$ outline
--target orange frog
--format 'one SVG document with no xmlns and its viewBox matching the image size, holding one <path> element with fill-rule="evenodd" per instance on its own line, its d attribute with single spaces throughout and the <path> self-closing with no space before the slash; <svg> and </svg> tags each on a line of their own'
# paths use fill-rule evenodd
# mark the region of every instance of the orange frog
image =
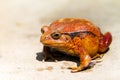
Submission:
<svg viewBox="0 0 120 80">
<path fill-rule="evenodd" d="M 70 18 L 62 18 L 64 19 L 57 20 L 53 22 L 50 26 L 43 26 L 41 29 L 42 34 L 40 40 L 40 42 L 44 45 L 43 52 L 45 56 L 44 55 L 44 60 L 45 60 L 49 57 L 54 58 L 51 55 L 51 48 L 54 48 L 59 51 L 64 52 L 72 56 L 76 56 L 80 58 L 80 65 L 77 67 L 69 67 L 73 70 L 70 72 L 77 72 L 83 70 L 89 66 L 91 64 L 92 60 L 93 59 L 99 56 L 108 50 L 109 46 L 110 45 L 112 41 L 112 37 L 110 33 L 108 32 L 107 32 L 103 35 L 98 27 L 97 27 L 92 23 L 89 21 L 84 19 Z"/>
</svg>

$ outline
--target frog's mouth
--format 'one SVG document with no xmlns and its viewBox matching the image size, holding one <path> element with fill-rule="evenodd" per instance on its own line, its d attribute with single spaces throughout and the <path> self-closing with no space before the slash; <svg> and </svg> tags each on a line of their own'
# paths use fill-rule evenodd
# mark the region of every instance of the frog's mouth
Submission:
<svg viewBox="0 0 120 80">
<path fill-rule="evenodd" d="M 62 42 L 58 42 L 50 41 L 41 41 L 41 42 L 44 46 L 53 47 L 64 47 L 66 43 Z"/>
</svg>

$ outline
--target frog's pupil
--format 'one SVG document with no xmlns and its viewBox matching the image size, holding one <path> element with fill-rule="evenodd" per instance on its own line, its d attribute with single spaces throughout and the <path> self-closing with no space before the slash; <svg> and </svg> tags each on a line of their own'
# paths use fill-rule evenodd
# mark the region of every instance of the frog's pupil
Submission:
<svg viewBox="0 0 120 80">
<path fill-rule="evenodd" d="M 58 34 L 54 34 L 55 37 L 58 37 L 60 35 Z"/>
</svg>

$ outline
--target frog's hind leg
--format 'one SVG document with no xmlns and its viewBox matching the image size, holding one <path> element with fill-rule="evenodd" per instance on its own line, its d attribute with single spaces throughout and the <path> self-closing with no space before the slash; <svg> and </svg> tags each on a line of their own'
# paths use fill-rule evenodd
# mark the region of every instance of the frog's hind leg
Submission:
<svg viewBox="0 0 120 80">
<path fill-rule="evenodd" d="M 107 32 L 103 35 L 102 36 L 100 39 L 99 43 L 99 47 L 98 51 L 101 52 L 106 52 L 109 48 L 110 43 L 111 45 L 112 40 L 112 36 L 110 32 Z"/>
<path fill-rule="evenodd" d="M 91 62 L 95 64 L 96 63 L 102 62 L 103 60 L 102 59 L 104 55 L 105 54 L 99 54 L 99 53 L 90 59 L 92 59 L 92 61 Z"/>
<path fill-rule="evenodd" d="M 72 73 L 76 72 L 81 71 L 87 68 L 89 65 L 91 61 L 91 58 L 87 52 L 82 48 L 77 48 L 76 51 L 78 54 L 80 58 L 80 65 L 77 67 L 71 67 L 69 68 L 73 70 L 70 72 L 74 72 Z"/>
</svg>

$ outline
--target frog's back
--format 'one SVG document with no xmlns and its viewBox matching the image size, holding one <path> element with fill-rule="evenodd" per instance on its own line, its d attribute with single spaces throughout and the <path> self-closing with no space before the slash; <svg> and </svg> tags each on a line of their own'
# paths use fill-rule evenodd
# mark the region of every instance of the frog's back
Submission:
<svg viewBox="0 0 120 80">
<path fill-rule="evenodd" d="M 62 33 L 69 33 L 80 32 L 84 32 L 85 31 L 90 32 L 97 36 L 101 36 L 100 35 L 99 27 L 98 29 L 94 24 L 87 20 L 83 19 L 69 18 L 62 18 L 64 19 L 57 20 L 50 25 L 52 31 L 56 31 L 56 30 L 61 32 Z"/>
</svg>

